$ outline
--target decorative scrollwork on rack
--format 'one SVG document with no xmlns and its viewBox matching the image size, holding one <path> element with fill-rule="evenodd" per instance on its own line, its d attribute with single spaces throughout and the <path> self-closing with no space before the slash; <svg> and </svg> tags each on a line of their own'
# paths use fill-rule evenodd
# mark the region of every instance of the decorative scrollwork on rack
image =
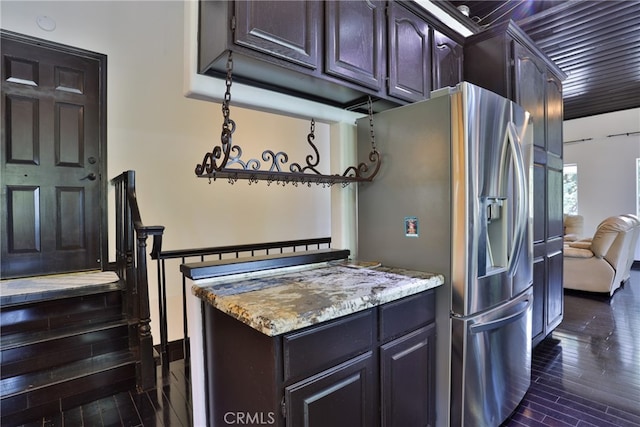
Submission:
<svg viewBox="0 0 640 427">
<path fill-rule="evenodd" d="M 289 157 L 287 153 L 281 151 L 277 152 L 268 149 L 263 152 L 261 158 L 266 163 L 270 163 L 268 169 L 262 169 L 262 163 L 259 159 L 242 160 L 242 150 L 240 146 L 233 145 L 232 137 L 237 125 L 230 117 L 230 108 L 233 62 L 230 50 L 226 66 L 226 89 L 222 105 L 223 121 L 219 146 L 214 146 L 211 152 L 206 153 L 202 162 L 196 166 L 195 172 L 198 177 L 204 177 L 214 181 L 218 178 L 226 178 L 229 183 L 233 184 L 239 180 L 246 180 L 251 184 L 266 180 L 268 186 L 272 184 L 283 185 L 291 184 L 296 186 L 300 184 L 310 186 L 314 184 L 329 187 L 337 183 L 346 186 L 353 182 L 372 181 L 378 172 L 381 164 L 381 157 L 376 148 L 373 122 L 372 99 L 368 99 L 368 112 L 370 124 L 371 151 L 368 157 L 370 163 L 361 162 L 356 166 L 350 166 L 340 175 L 328 175 L 320 173 L 317 168 L 320 163 L 320 152 L 314 143 L 315 135 L 315 120 L 311 118 L 310 131 L 306 139 L 313 152 L 305 157 L 306 166 L 296 162 L 289 164 L 289 171 L 283 171 L 282 167 L 288 163 Z"/>
<path fill-rule="evenodd" d="M 304 173 L 308 170 L 312 171 L 317 174 L 321 173 L 314 167 L 318 166 L 320 159 L 320 155 L 318 150 L 313 141 L 315 138 L 315 120 L 312 118 L 310 126 L 310 132 L 307 137 L 307 141 L 313 150 L 315 154 L 315 160 L 313 155 L 307 155 L 305 159 L 308 166 L 302 167 L 297 163 L 293 163 L 290 167 L 290 171 L 296 173 Z"/>
</svg>

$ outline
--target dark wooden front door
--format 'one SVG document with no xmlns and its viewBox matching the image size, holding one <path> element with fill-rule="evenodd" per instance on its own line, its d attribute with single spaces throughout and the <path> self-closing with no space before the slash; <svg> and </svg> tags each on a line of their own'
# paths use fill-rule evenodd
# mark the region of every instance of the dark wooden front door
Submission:
<svg viewBox="0 0 640 427">
<path fill-rule="evenodd" d="M 106 56 L 3 31 L 1 35 L 2 114 L 1 185 L 1 278 L 48 274 L 101 268 L 106 254 L 106 228 L 103 210 L 106 203 L 106 179 L 102 176 L 106 168 Z"/>
</svg>

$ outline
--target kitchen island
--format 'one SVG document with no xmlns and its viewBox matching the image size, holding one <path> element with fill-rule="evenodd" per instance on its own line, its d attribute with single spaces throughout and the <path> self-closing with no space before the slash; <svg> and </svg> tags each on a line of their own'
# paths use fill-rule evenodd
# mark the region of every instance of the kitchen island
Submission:
<svg viewBox="0 0 640 427">
<path fill-rule="evenodd" d="M 194 425 L 265 425 L 294 426 L 311 425 L 356 426 L 434 424 L 435 298 L 433 289 L 443 284 L 444 278 L 440 275 L 330 258 L 345 256 L 345 251 L 314 251 L 310 259 L 284 267 L 252 271 L 233 268 L 234 274 L 220 273 L 229 266 L 223 261 L 182 265 L 181 271 L 190 279 L 189 317 L 194 415 Z M 267 264 L 292 257 L 283 253 L 264 260 Z M 318 253 L 325 261 L 312 263 Z"/>
</svg>

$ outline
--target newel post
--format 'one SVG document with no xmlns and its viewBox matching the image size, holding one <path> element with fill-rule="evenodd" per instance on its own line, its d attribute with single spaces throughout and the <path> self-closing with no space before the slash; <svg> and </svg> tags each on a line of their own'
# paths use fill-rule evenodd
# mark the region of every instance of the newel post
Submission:
<svg viewBox="0 0 640 427">
<path fill-rule="evenodd" d="M 153 340 L 151 332 L 150 320 L 149 294 L 147 272 L 146 250 L 148 234 L 147 230 L 138 230 L 136 251 L 137 267 L 136 271 L 138 288 L 138 296 L 137 301 L 139 314 L 137 327 L 139 346 L 139 356 L 136 369 L 137 387 L 139 392 L 149 390 L 155 388 L 155 366 L 153 354 Z"/>
<path fill-rule="evenodd" d="M 139 346 L 139 354 L 136 371 L 137 383 L 137 387 L 139 392 L 150 390 L 156 387 L 156 369 L 154 357 L 153 339 L 151 332 L 151 326 L 148 279 L 147 268 L 147 240 L 148 236 L 162 236 L 164 230 L 164 226 L 144 226 L 136 229 L 137 244 L 136 247 L 136 276 L 138 299 L 137 297 L 138 319 L 137 329 Z"/>
</svg>

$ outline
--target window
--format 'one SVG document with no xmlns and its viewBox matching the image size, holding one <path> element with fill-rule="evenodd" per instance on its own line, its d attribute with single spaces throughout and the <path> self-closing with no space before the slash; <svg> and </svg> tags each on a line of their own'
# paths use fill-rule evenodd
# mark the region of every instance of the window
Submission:
<svg viewBox="0 0 640 427">
<path fill-rule="evenodd" d="M 577 164 L 565 164 L 563 168 L 563 213 L 575 215 L 578 214 L 578 179 Z M 640 195 L 639 200 L 640 202 Z"/>
</svg>

